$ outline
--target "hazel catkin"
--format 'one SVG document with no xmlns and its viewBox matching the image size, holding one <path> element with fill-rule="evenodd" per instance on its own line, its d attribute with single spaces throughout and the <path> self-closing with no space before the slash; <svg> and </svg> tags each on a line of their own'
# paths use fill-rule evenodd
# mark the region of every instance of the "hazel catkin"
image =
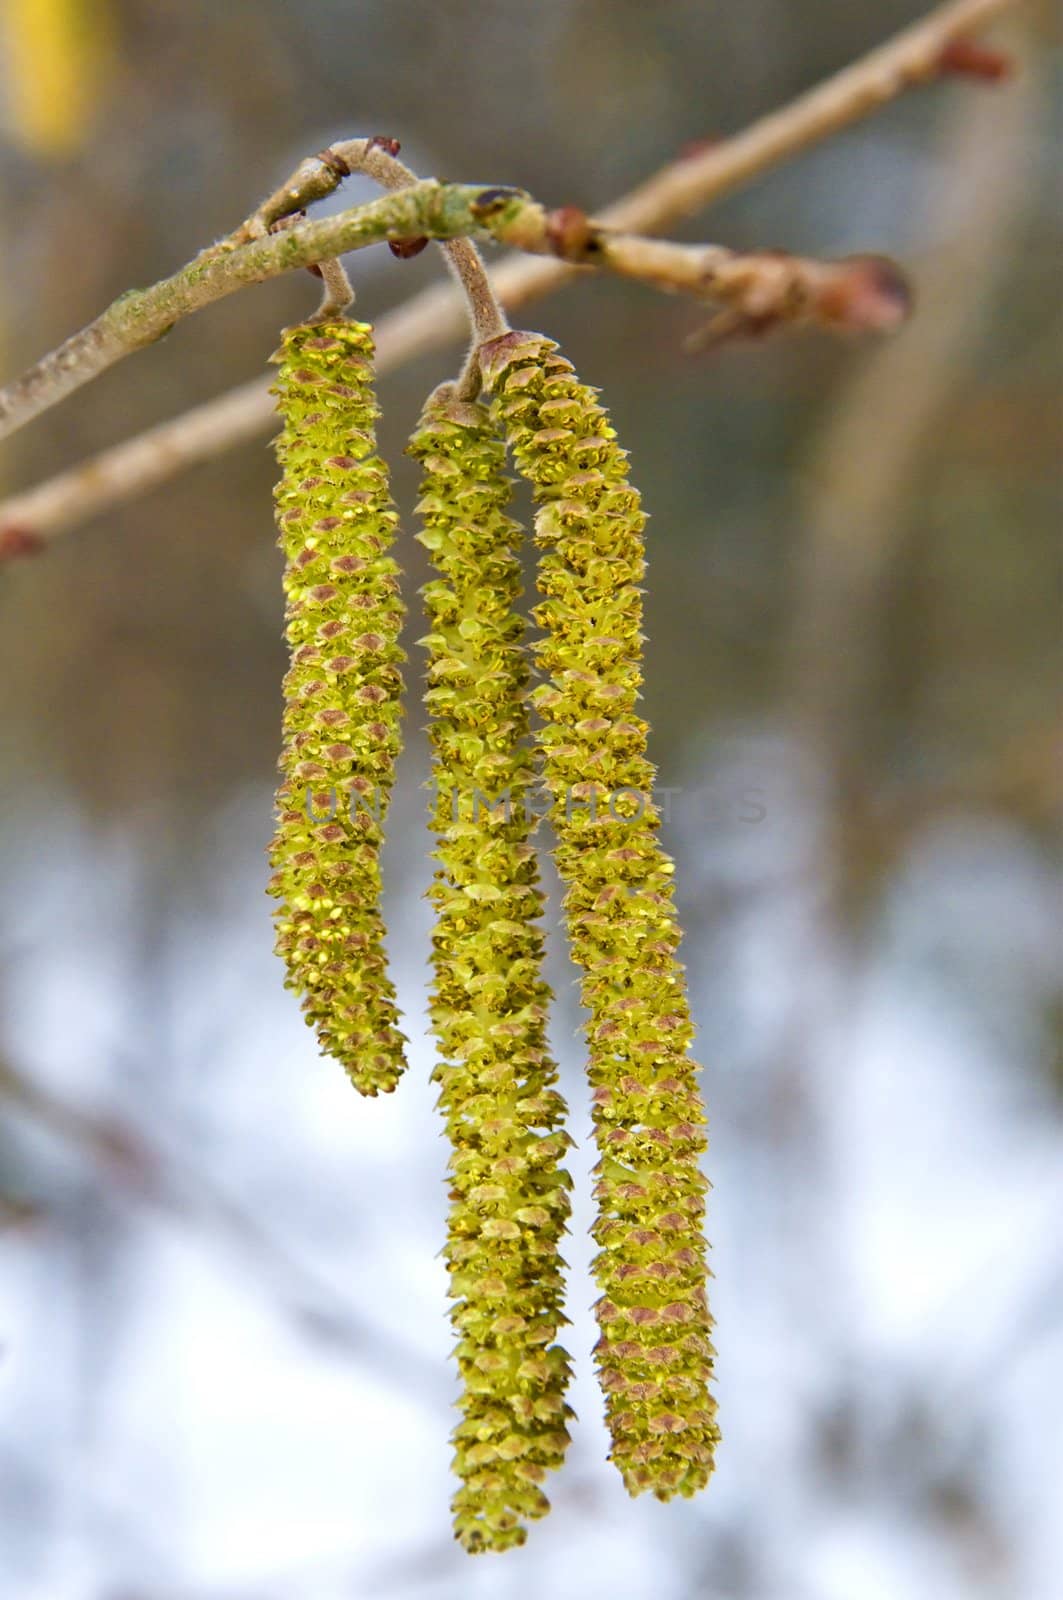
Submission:
<svg viewBox="0 0 1063 1600">
<path fill-rule="evenodd" d="M 468 1551 L 501 1550 L 525 1541 L 525 1523 L 550 1508 L 540 1485 L 548 1471 L 560 1465 L 567 1445 L 569 1356 L 555 1340 L 564 1320 L 560 1242 L 568 1216 L 570 1179 L 560 1163 L 570 1140 L 562 1128 L 565 1113 L 545 1035 L 549 992 L 541 974 L 543 943 L 529 791 L 533 778 L 522 620 L 514 607 L 521 591 L 518 525 L 505 514 L 510 492 L 501 440 L 496 439 L 486 407 L 458 400 L 449 385 L 431 395 L 408 450 L 423 466 L 420 542 L 428 548 L 437 575 L 423 589 L 429 621 L 427 692 L 433 760 L 434 903 L 432 1023 L 440 1055 L 435 1074 L 451 1146 L 447 1260 L 461 1390 L 453 1466 L 461 1482 L 453 1502 L 456 1535 Z"/>
<path fill-rule="evenodd" d="M 607 415 L 550 339 L 514 331 L 482 346 L 481 367 L 494 418 L 537 501 L 536 542 L 540 551 L 537 659 L 544 681 L 532 695 L 541 718 L 540 743 L 571 949 L 581 974 L 594 1124 L 599 1154 L 596 1175 L 597 1362 L 615 1463 L 632 1495 L 649 1489 L 661 1499 L 692 1494 L 709 1479 L 718 1433 L 715 1402 L 709 1388 L 713 1367 L 703 1219 L 707 1182 L 701 1171 L 705 1115 L 689 1050 L 693 1035 L 673 901 L 673 864 L 660 845 L 645 721 L 636 712 L 641 679 L 644 514 Z"/>
<path fill-rule="evenodd" d="M 287 328 L 274 360 L 279 368 L 273 389 L 284 426 L 275 444 L 282 475 L 275 494 L 279 542 L 285 556 L 286 634 L 291 660 L 284 682 L 283 740 L 276 833 L 270 849 L 278 952 L 287 965 L 286 985 L 302 996 L 303 1009 L 325 1053 L 337 1058 L 360 1093 L 392 1091 L 405 1064 L 394 988 L 387 971 L 381 905 L 380 849 L 400 739 L 402 649 L 398 642 L 404 611 L 392 547 L 397 523 L 386 466 L 376 454 L 372 335 L 368 324 L 339 319 Z"/>
</svg>

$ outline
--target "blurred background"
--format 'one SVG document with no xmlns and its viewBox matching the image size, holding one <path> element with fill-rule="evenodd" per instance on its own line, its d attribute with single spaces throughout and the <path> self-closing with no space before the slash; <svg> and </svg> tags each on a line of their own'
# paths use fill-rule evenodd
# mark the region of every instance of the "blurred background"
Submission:
<svg viewBox="0 0 1063 1600">
<path fill-rule="evenodd" d="M 393 462 L 411 604 L 407 732 L 386 863 L 391 950 L 410 1037 L 411 1073 L 393 1098 L 363 1103 L 316 1050 L 275 959 L 265 879 L 285 651 L 266 439 L 199 468 L 0 573 L 0 1592 L 22 1600 L 348 1600 L 558 1596 L 560 1600 L 1055 1600 L 1063 1572 L 1063 1089 L 1058 857 L 1060 398 L 1058 135 L 1048 116 L 1061 48 L 1045 9 L 993 34 L 1022 59 L 1013 82 L 919 90 L 691 222 L 686 237 L 823 254 L 892 252 L 915 277 L 918 315 L 887 344 L 797 335 L 684 356 L 698 309 L 626 283 L 580 280 L 527 312 L 603 390 L 651 514 L 646 707 L 663 784 L 710 1117 L 710 1214 L 723 1445 L 710 1489 L 689 1505 L 630 1502 L 609 1466 L 590 1356 L 590 1131 L 575 1000 L 550 877 L 554 1035 L 577 1138 L 570 1305 L 579 1428 L 549 1516 L 515 1554 L 469 1560 L 450 1540 L 444 1162 L 425 1025 L 429 916 L 417 588 L 428 575 L 411 527 L 416 474 L 401 452 L 426 390 L 454 372 L 456 352 L 413 361 L 382 383 L 383 445 Z M 305 155 L 342 136 L 389 133 L 423 174 L 526 186 L 546 203 L 602 207 L 692 142 L 726 135 L 847 62 L 926 9 L 912 0 L 540 0 L 540 4 L 342 0 L 5 0 L 0 7 L 0 347 L 13 374 L 132 285 L 151 282 L 230 229 Z M 318 287 L 300 273 L 213 306 L 20 433 L 0 457 L 0 492 L 12 492 L 264 369 L 280 327 L 312 309 Z M 351 259 L 361 315 L 373 318 L 442 272 L 433 251 L 406 263 L 377 248 Z"/>
</svg>

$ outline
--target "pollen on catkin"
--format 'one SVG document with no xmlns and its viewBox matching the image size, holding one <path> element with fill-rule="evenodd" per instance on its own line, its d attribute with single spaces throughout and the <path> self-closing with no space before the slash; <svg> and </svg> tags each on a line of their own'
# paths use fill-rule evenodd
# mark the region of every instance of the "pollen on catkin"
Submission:
<svg viewBox="0 0 1063 1600">
<path fill-rule="evenodd" d="M 431 395 L 408 450 L 423 467 L 420 541 L 428 548 L 437 575 L 423 590 L 430 627 L 427 702 L 433 751 L 432 823 L 435 839 L 432 1023 L 440 1058 L 435 1073 L 452 1150 L 447 1260 L 461 1391 L 453 1462 L 460 1484 L 453 1502 L 456 1535 L 468 1551 L 502 1550 L 525 1542 L 525 1523 L 550 1509 L 540 1483 L 562 1461 L 567 1445 L 569 1356 L 556 1340 L 564 1319 L 561 1238 L 569 1215 L 570 1179 L 560 1164 L 570 1140 L 562 1128 L 565 1110 L 546 1040 L 547 987 L 541 975 L 543 941 L 529 789 L 533 780 L 522 620 L 514 607 L 521 591 L 518 525 L 505 514 L 510 495 L 503 449 L 485 407 L 456 399 L 451 385 Z"/>
<path fill-rule="evenodd" d="M 630 1493 L 652 1490 L 660 1499 L 697 1492 L 711 1475 L 718 1430 L 710 1384 L 713 1367 L 703 1219 L 707 1182 L 700 1169 L 706 1119 L 689 1050 L 692 1030 L 673 902 L 673 864 L 659 843 L 645 724 L 636 711 L 641 679 L 644 516 L 608 417 L 550 339 L 512 332 L 483 346 L 480 364 L 497 428 L 504 433 L 521 474 L 535 487 L 540 602 L 533 615 L 544 633 L 535 650 L 544 680 L 531 697 L 541 716 L 540 742 L 571 951 L 581 972 L 598 1161 L 595 1276 L 601 1295 L 595 1306 L 600 1335 L 595 1351 L 615 1462 Z"/>
<path fill-rule="evenodd" d="M 278 951 L 287 965 L 286 985 L 302 996 L 303 1009 L 325 1053 L 338 1059 L 358 1091 L 370 1095 L 393 1089 L 404 1067 L 404 1041 L 385 957 L 379 856 L 400 736 L 403 649 L 397 643 L 404 613 L 392 547 L 397 523 L 385 465 L 375 453 L 376 405 L 372 386 L 374 349 L 369 325 L 341 319 L 287 328 L 274 361 L 280 366 L 273 391 L 284 426 L 275 444 L 282 475 L 275 494 L 279 542 L 285 556 L 286 632 L 291 661 L 285 680 L 277 831 L 270 849 Z"/>
</svg>

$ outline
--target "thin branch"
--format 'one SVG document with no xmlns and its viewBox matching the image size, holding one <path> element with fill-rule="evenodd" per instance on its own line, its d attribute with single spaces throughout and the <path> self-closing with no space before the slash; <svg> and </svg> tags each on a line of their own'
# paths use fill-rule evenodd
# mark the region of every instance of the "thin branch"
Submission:
<svg viewBox="0 0 1063 1600">
<path fill-rule="evenodd" d="M 315 265 L 314 269 L 320 276 L 323 283 L 323 295 L 319 307 L 311 320 L 319 322 L 326 321 L 348 308 L 354 301 L 354 291 L 345 268 L 339 258 L 331 258 Z"/>
<path fill-rule="evenodd" d="M 878 110 L 909 89 L 927 84 L 958 70 L 949 48 L 1015 5 L 1019 0 L 951 0 L 786 106 L 759 119 L 741 133 L 665 169 L 600 216 L 603 223 L 636 232 L 656 232 L 704 208 L 773 167 Z"/>
<path fill-rule="evenodd" d="M 479 346 L 509 331 L 509 323 L 493 289 L 479 250 L 469 238 L 439 242 L 439 247 L 452 274 L 465 294 L 472 332 L 471 346 L 459 380 L 459 392 L 464 399 L 475 399 L 480 389 L 481 376 L 476 354 Z M 322 153 L 319 159 L 339 181 L 342 170 L 363 172 L 389 190 L 404 188 L 417 181 L 417 175 L 397 159 L 399 141 L 375 138 L 338 143 Z M 416 252 L 428 241 L 416 239 L 404 245 L 393 242 L 391 248 L 402 257 Z M 298 187 L 298 172 L 289 182 L 287 197 Z"/>
<path fill-rule="evenodd" d="M 170 277 L 146 289 L 126 292 L 98 318 L 0 392 L 0 437 L 9 434 L 100 374 L 123 357 L 157 340 L 182 318 L 249 285 L 380 242 L 422 237 L 448 240 L 478 232 L 532 254 L 553 255 L 566 261 L 638 279 L 660 288 L 688 292 L 758 316 L 766 303 L 775 316 L 814 317 L 829 298 L 833 304 L 845 298 L 841 281 L 851 264 L 792 261 L 785 298 L 778 293 L 778 259 L 774 256 L 741 256 L 722 247 L 667 244 L 609 232 L 571 208 L 551 213 L 518 188 L 437 183 L 429 179 L 400 188 L 380 199 L 327 218 L 305 221 L 227 251 L 210 250 Z M 488 304 L 480 307 L 482 327 L 497 325 L 489 289 Z M 471 263 L 466 255 L 461 270 L 468 273 Z"/>
<path fill-rule="evenodd" d="M 97 318 L 0 392 L 0 438 L 10 434 L 132 352 L 153 343 L 172 328 L 178 320 L 246 286 L 379 242 L 423 236 L 444 239 L 485 231 L 504 237 L 508 223 L 527 201 L 520 191 L 426 181 L 333 216 L 307 221 L 232 249 L 210 248 L 167 279 L 145 289 L 127 291 Z"/>
<path fill-rule="evenodd" d="M 399 141 L 379 136 L 339 142 L 300 164 L 288 180 L 268 197 L 222 247 L 231 247 L 264 235 L 285 217 L 331 194 L 351 172 L 364 173 L 390 193 L 418 183 L 419 176 L 398 159 Z M 444 258 L 466 295 L 475 343 L 485 342 L 508 331 L 509 324 L 495 295 L 478 249 L 469 239 L 437 241 Z M 392 242 L 392 249 L 401 256 L 417 253 L 428 241 L 424 237 Z"/>
<path fill-rule="evenodd" d="M 49 541 L 103 511 L 119 506 L 192 466 L 225 454 L 236 446 L 261 436 L 277 419 L 267 380 L 258 377 L 137 435 L 7 500 L 0 510 L 0 559 L 36 553 Z M 385 365 L 385 352 L 378 349 L 378 368 Z"/>
<path fill-rule="evenodd" d="M 779 111 L 761 119 L 744 132 L 696 156 L 673 163 L 599 215 L 600 224 L 652 234 L 740 186 L 768 168 L 879 108 L 905 89 L 955 69 L 948 57 L 954 44 L 1014 4 L 1016 0 L 953 0 Z M 266 378 L 255 378 L 198 407 L 0 504 L 0 556 L 27 553 L 106 508 L 137 496 L 190 466 L 267 432 L 275 414 Z M 449 284 L 439 284 L 421 292 L 377 322 L 378 366 L 382 373 L 461 337 L 464 325 L 462 299 Z M 574 277 L 576 269 L 558 260 L 516 256 L 500 264 L 489 276 L 496 296 L 510 313 Z M 295 187 L 303 205 L 334 191 L 340 177 L 318 158 L 312 158 L 255 215 L 268 227 L 270 204 L 283 215 Z M 252 219 L 218 250 L 255 235 Z"/>
<path fill-rule="evenodd" d="M 498 231 L 505 237 L 519 232 L 521 246 L 529 252 L 552 255 L 724 306 L 729 325 L 761 331 L 776 324 L 814 323 L 828 329 L 882 332 L 896 327 L 908 313 L 911 295 L 901 270 L 884 257 L 853 257 L 835 261 L 817 261 L 775 253 L 743 255 L 717 246 L 690 246 L 606 232 L 579 215 L 592 242 L 586 249 L 560 241 L 553 220 L 557 215 L 521 198 L 516 220 Z M 35 552 L 46 540 L 108 505 L 120 503 L 196 461 L 207 459 L 258 433 L 273 414 L 268 395 L 257 379 L 110 450 L 0 505 L 0 559 Z M 439 304 L 437 289 L 376 324 L 377 372 L 389 370 L 430 344 L 444 342 L 439 334 L 421 336 L 425 308 Z M 499 321 L 485 300 L 475 323 L 475 347 Z M 130 351 L 119 346 L 96 371 Z M 69 385 L 87 382 L 96 372 L 86 371 Z M 54 402 L 56 394 L 32 408 L 37 411 Z"/>
<path fill-rule="evenodd" d="M 444 1373 L 415 1347 L 404 1343 L 393 1330 L 371 1322 L 323 1279 L 275 1241 L 256 1219 L 220 1189 L 209 1173 L 182 1157 L 172 1158 L 133 1127 L 108 1114 L 87 1111 L 43 1087 L 0 1056 L 0 1110 L 8 1103 L 86 1157 L 107 1180 L 135 1200 L 185 1223 L 197 1223 L 235 1249 L 306 1335 L 350 1354 L 380 1376 L 433 1405 L 446 1404 L 449 1387 Z M 8 1205 L 15 1221 L 34 1215 L 33 1207 L 17 1201 Z"/>
<path fill-rule="evenodd" d="M 878 110 L 909 89 L 935 82 L 942 76 L 966 70 L 956 47 L 1019 0 L 949 0 L 859 59 L 778 110 L 760 118 L 743 131 L 692 156 L 673 162 L 601 213 L 597 220 L 607 226 L 629 232 L 655 233 L 698 212 L 773 167 Z M 232 239 L 249 238 L 290 209 L 299 209 L 333 192 L 341 177 L 318 157 L 307 160 L 257 211 Z M 517 261 L 506 264 L 513 270 L 528 264 Z"/>
<path fill-rule="evenodd" d="M 382 241 L 402 241 L 414 236 L 447 240 L 479 231 L 528 253 L 547 255 L 717 301 L 759 319 L 766 307 L 774 317 L 837 319 L 827 305 L 851 304 L 842 281 L 851 271 L 851 263 L 813 263 L 791 258 L 782 291 L 778 256 L 740 255 L 720 247 L 671 244 L 607 232 L 572 208 L 550 213 L 520 189 L 443 184 L 430 180 L 398 189 L 381 199 L 326 218 L 302 222 L 226 252 L 209 251 L 163 282 L 122 295 L 102 315 L 0 392 L 0 437 L 9 434 L 106 370 L 121 358 L 155 341 L 184 317 L 248 285 L 300 267 L 317 266 L 344 253 Z M 489 288 L 475 334 L 499 324 Z M 459 270 L 468 275 L 472 263 L 466 254 Z"/>
<path fill-rule="evenodd" d="M 813 491 L 806 508 L 807 536 L 798 562 L 789 680 L 794 722 L 826 784 L 830 810 L 814 872 L 822 892 L 837 899 L 836 913 L 861 902 L 923 822 L 960 800 L 1035 820 L 1039 807 L 1051 809 L 1050 738 L 1036 738 L 1020 760 L 1016 747 L 1008 751 L 998 772 L 965 774 L 962 781 L 892 798 L 876 791 L 869 769 L 875 760 L 874 733 L 883 725 L 876 700 L 892 591 L 889 579 L 912 529 L 912 482 L 933 454 L 958 385 L 961 357 L 977 333 L 1025 199 L 1023 153 L 1038 94 L 1036 72 L 1030 70 L 1004 101 L 990 104 L 980 97 L 959 102 L 928 178 L 920 209 L 940 239 L 919 274 L 922 315 L 908 338 L 882 350 L 842 392 L 803 477 Z M 998 783 L 1001 773 L 1015 779 L 1013 793 Z"/>
<path fill-rule="evenodd" d="M 529 204 L 510 229 L 510 240 L 532 253 L 551 252 L 571 264 L 592 267 L 651 285 L 667 292 L 684 292 L 725 307 L 730 315 L 758 329 L 779 323 L 813 322 L 823 327 L 864 331 L 888 331 L 898 326 L 910 310 L 911 296 L 900 268 L 884 257 L 856 256 L 836 261 L 815 261 L 780 252 L 740 254 L 720 246 L 690 246 L 612 231 L 595 223 L 573 206 L 549 213 Z"/>
</svg>

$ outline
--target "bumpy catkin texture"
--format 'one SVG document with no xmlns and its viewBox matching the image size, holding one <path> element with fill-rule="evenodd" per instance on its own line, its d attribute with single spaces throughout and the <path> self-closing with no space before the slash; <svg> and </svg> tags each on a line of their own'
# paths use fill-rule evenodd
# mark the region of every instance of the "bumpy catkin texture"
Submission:
<svg viewBox="0 0 1063 1600">
<path fill-rule="evenodd" d="M 566 1115 L 544 1033 L 549 992 L 542 978 L 541 894 L 530 836 L 533 811 L 525 802 L 532 775 L 521 618 L 514 608 L 521 590 L 518 525 L 504 514 L 510 495 L 503 450 L 483 406 L 458 401 L 448 385 L 431 396 L 408 449 L 423 464 L 420 541 L 427 547 L 438 575 L 423 589 L 430 626 L 427 701 L 432 720 L 435 856 L 432 1020 L 441 1058 L 435 1073 L 451 1145 L 449 1230 L 446 1251 L 461 1386 L 454 1466 L 461 1483 L 453 1503 L 456 1535 L 468 1551 L 501 1550 L 525 1541 L 524 1522 L 550 1509 L 539 1483 L 560 1464 L 567 1446 L 569 1357 L 555 1339 L 564 1319 L 560 1242 L 568 1216 L 570 1179 L 559 1163 L 570 1141 L 560 1127 Z"/>
<path fill-rule="evenodd" d="M 595 1173 L 599 1344 L 595 1347 L 615 1462 L 630 1493 L 652 1490 L 660 1499 L 696 1492 L 709 1478 L 718 1431 L 709 1385 L 713 1366 L 703 1223 L 706 1182 L 699 1168 L 705 1117 L 689 1049 L 692 1031 L 673 903 L 673 864 L 659 844 L 645 723 L 635 712 L 640 685 L 644 515 L 607 416 L 550 340 L 513 332 L 485 346 L 481 363 L 497 425 L 506 435 L 520 472 L 534 485 L 541 602 L 533 614 L 545 634 L 536 650 L 545 681 L 532 696 L 542 718 L 541 743 L 571 948 L 582 975 L 594 1120 L 600 1157 Z"/>
<path fill-rule="evenodd" d="M 379 853 L 400 738 L 401 650 L 397 641 L 403 616 L 396 563 L 389 553 L 397 530 L 386 468 L 375 452 L 372 337 L 366 324 L 341 319 L 287 329 L 274 360 L 280 367 L 273 390 L 284 425 L 275 447 L 283 475 L 275 493 L 279 540 L 285 556 L 286 630 L 291 662 L 285 680 L 278 828 L 269 853 L 275 871 L 269 891 L 278 897 L 276 947 L 288 966 L 286 984 L 303 997 L 303 1009 L 325 1052 L 341 1062 L 358 1091 L 370 1095 L 393 1089 L 404 1067 L 403 1040 L 384 954 Z"/>
</svg>

